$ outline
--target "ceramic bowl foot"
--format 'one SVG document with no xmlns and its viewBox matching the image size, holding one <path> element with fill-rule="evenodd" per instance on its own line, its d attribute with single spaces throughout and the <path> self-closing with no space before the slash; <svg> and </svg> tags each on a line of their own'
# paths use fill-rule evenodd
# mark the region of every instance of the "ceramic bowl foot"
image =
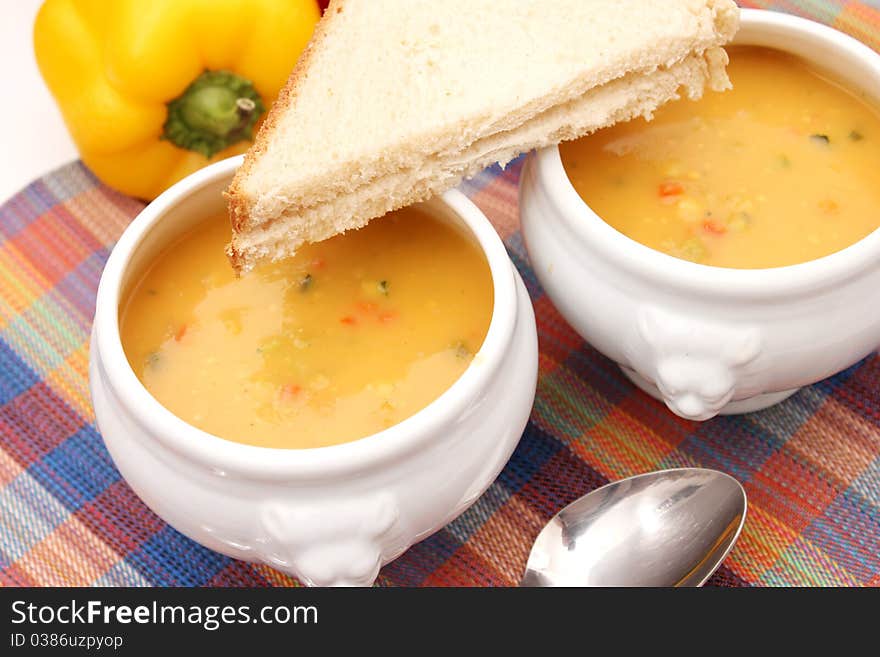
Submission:
<svg viewBox="0 0 880 657">
<path fill-rule="evenodd" d="M 732 401 L 727 404 L 719 411 L 719 415 L 730 415 L 747 413 L 762 410 L 783 401 L 797 392 L 799 388 L 772 393 L 766 393 L 745 399 Z M 628 367 L 620 366 L 624 374 L 639 388 L 656 399 L 663 401 L 663 397 L 656 386 Z"/>
</svg>

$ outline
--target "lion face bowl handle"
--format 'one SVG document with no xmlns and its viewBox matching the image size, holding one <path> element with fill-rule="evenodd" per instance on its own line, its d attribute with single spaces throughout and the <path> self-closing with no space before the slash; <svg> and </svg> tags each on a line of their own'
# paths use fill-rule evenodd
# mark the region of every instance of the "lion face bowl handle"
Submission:
<svg viewBox="0 0 880 657">
<path fill-rule="evenodd" d="M 638 333 L 645 354 L 634 368 L 641 376 L 655 384 L 669 409 L 683 418 L 702 421 L 713 417 L 732 400 L 743 378 L 746 367 L 761 354 L 762 342 L 760 332 L 756 327 L 724 325 L 688 318 L 650 306 L 640 308 L 638 319 Z"/>
<path fill-rule="evenodd" d="M 383 562 L 383 555 L 390 550 L 385 547 L 394 544 L 394 532 L 399 516 L 398 508 L 391 494 L 381 493 L 350 500 L 320 501 L 293 504 L 282 500 L 273 500 L 265 503 L 261 511 L 261 524 L 266 535 L 259 556 L 266 563 L 298 577 L 306 584 L 316 586 L 368 586 L 373 583 Z"/>
</svg>

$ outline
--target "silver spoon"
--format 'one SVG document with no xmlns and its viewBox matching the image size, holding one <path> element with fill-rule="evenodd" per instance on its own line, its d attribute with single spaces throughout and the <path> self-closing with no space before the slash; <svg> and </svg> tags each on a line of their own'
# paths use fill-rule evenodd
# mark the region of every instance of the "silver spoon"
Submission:
<svg viewBox="0 0 880 657">
<path fill-rule="evenodd" d="M 745 492 L 739 482 L 724 473 L 709 469 L 683 468 L 643 474 L 612 483 L 595 490 L 568 505 L 549 522 L 539 534 L 532 548 L 521 586 L 701 586 L 718 568 L 737 540 L 745 519 L 747 504 Z"/>
</svg>

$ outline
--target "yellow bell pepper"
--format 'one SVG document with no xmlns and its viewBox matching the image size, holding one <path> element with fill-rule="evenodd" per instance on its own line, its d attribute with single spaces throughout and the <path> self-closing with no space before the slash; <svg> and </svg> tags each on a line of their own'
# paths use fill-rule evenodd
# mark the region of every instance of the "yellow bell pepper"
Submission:
<svg viewBox="0 0 880 657">
<path fill-rule="evenodd" d="M 85 164 L 104 182 L 127 194 L 150 200 L 179 179 L 213 161 L 246 151 L 256 124 L 277 95 L 312 33 L 321 12 L 315 0 L 78 0 L 47 0 L 39 10 L 34 29 L 35 54 L 41 73 L 59 105 L 65 122 Z"/>
</svg>

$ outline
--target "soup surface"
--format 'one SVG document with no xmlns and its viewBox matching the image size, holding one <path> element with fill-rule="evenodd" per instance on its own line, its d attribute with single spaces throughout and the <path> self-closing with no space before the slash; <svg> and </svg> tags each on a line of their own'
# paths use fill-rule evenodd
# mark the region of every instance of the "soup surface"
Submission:
<svg viewBox="0 0 880 657">
<path fill-rule="evenodd" d="M 288 448 L 314 447 L 355 440 L 398 423 L 433 401 L 464 372 L 485 338 L 493 308 L 493 285 L 488 265 L 479 248 L 453 226 L 410 208 L 379 219 L 360 230 L 302 248 L 295 258 L 267 265 L 237 280 L 222 250 L 229 239 L 229 221 L 221 215 L 205 221 L 162 252 L 129 293 L 120 317 L 122 342 L 132 368 L 155 398 L 183 420 L 217 436 L 253 445 Z"/>
<path fill-rule="evenodd" d="M 723 93 L 707 93 L 701 101 L 671 103 L 657 112 L 653 121 L 635 120 L 559 146 L 564 167 L 577 192 L 600 217 L 624 234 L 656 250 L 703 264 L 736 268 L 764 268 L 805 262 L 838 251 L 865 237 L 880 225 L 880 115 L 858 97 L 816 74 L 799 60 L 768 48 L 731 48 L 729 72 L 734 89 Z"/>
</svg>

